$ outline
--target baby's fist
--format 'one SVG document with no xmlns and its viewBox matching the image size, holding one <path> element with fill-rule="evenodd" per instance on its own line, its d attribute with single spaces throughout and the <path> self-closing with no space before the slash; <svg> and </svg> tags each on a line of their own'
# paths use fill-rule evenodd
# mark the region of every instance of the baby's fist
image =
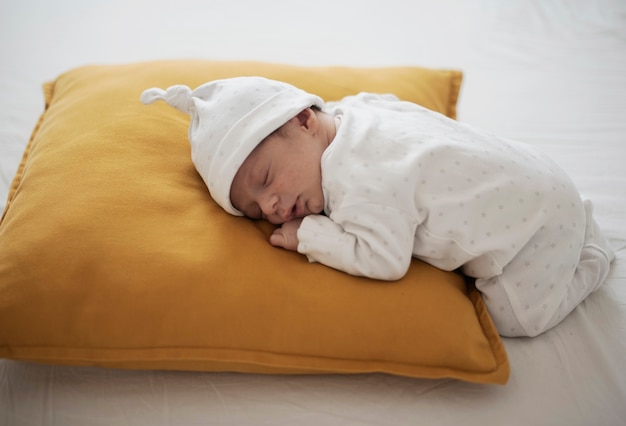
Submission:
<svg viewBox="0 0 626 426">
<path fill-rule="evenodd" d="M 297 251 L 298 242 L 297 232 L 302 221 L 302 218 L 300 218 L 283 223 L 281 227 L 275 230 L 270 237 L 269 242 L 274 246 L 281 247 L 288 250 Z"/>
</svg>

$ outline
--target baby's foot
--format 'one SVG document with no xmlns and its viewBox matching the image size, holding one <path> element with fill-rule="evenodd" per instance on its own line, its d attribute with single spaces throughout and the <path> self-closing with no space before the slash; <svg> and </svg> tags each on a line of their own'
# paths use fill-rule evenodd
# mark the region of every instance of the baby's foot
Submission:
<svg viewBox="0 0 626 426">
<path fill-rule="evenodd" d="M 586 215 L 585 246 L 593 246 L 605 255 L 609 263 L 613 261 L 615 257 L 614 251 L 604 235 L 593 218 L 593 206 L 590 200 L 585 200 L 583 202 Z"/>
</svg>

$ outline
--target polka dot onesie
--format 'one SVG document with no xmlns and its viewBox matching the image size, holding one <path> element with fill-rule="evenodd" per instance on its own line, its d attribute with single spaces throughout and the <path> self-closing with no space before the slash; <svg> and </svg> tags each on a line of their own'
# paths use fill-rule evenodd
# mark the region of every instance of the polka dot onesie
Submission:
<svg viewBox="0 0 626 426">
<path fill-rule="evenodd" d="M 613 253 L 592 218 L 590 204 L 584 203 L 568 176 L 547 157 L 529 146 L 488 134 L 411 103 L 399 101 L 391 96 L 361 94 L 327 106 L 327 112 L 341 117 L 342 123 L 334 140 L 324 153 L 321 163 L 326 215 L 307 215 L 298 231 L 298 251 L 308 258 L 351 274 L 387 280 L 398 279 L 406 273 L 413 256 L 443 270 L 457 269 L 474 278 L 500 334 L 507 336 L 535 336 L 555 325 L 606 279 Z"/>
</svg>

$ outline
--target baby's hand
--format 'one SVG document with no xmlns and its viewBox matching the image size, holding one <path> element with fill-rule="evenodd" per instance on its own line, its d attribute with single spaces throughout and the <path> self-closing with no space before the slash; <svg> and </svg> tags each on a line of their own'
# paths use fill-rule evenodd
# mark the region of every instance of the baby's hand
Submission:
<svg viewBox="0 0 626 426">
<path fill-rule="evenodd" d="M 290 250 L 297 251 L 298 241 L 297 232 L 303 218 L 299 218 L 283 223 L 281 227 L 275 230 L 270 237 L 269 242 L 274 246 L 281 247 Z"/>
</svg>

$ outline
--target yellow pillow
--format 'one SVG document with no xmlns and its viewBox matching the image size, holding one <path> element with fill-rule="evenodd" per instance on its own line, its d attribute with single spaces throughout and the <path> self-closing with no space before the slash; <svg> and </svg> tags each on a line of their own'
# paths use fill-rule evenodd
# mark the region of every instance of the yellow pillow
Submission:
<svg viewBox="0 0 626 426">
<path fill-rule="evenodd" d="M 138 99 L 145 88 L 183 83 L 193 87 L 215 78 L 255 74 L 286 81 L 331 100 L 362 91 L 387 92 L 454 116 L 461 79 L 461 72 L 410 68 L 310 68 L 260 63 L 192 61 L 168 61 L 114 66 L 90 66 L 69 71 L 45 86 L 46 108 L 35 129 L 13 183 L 0 226 L 0 357 L 48 363 L 142 369 L 173 369 L 270 373 L 348 373 L 379 372 L 423 378 L 449 377 L 481 383 L 506 383 L 510 371 L 505 350 L 476 290 L 466 286 L 463 277 L 414 261 L 405 279 L 391 283 L 353 277 L 318 264 L 309 264 L 303 255 L 271 247 L 267 241 L 272 228 L 268 223 L 230 216 L 215 205 L 191 161 L 187 137 L 188 117 L 164 105 L 143 106 Z"/>
</svg>

